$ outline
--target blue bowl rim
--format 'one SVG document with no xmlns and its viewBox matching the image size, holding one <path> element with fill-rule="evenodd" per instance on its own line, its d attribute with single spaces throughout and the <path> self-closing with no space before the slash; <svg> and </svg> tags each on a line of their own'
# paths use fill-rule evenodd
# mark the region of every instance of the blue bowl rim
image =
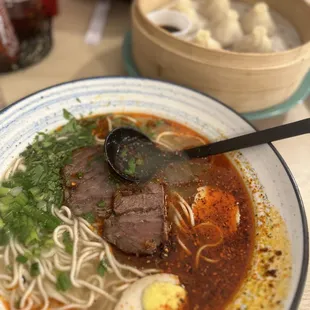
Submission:
<svg viewBox="0 0 310 310">
<path fill-rule="evenodd" d="M 290 306 L 290 310 L 297 310 L 301 300 L 306 282 L 308 269 L 309 259 L 309 234 L 306 214 L 303 201 L 297 184 L 295 179 L 290 169 L 285 161 L 277 149 L 272 143 L 268 143 L 268 144 L 274 152 L 278 158 L 286 172 L 294 189 L 295 194 L 297 199 L 302 220 L 303 232 L 304 239 L 303 250 L 304 248 L 303 255 L 301 272 L 299 282 L 295 294 L 295 296 Z M 92 77 L 71 80 L 66 82 L 59 83 L 42 89 L 38 91 L 32 93 L 16 101 L 10 105 L 1 110 L 0 111 L 0 115 L 14 106 L 19 104 L 26 99 L 45 91 L 60 86 L 82 81 L 92 80 L 99 79 L 117 79 L 122 78 L 122 79 L 145 80 L 153 81 L 164 84 L 168 84 L 186 89 L 204 96 L 214 101 L 223 106 L 239 117 L 249 125 L 253 130 L 258 131 L 258 129 L 249 122 L 246 118 L 236 111 L 222 102 L 215 98 L 202 92 L 195 90 L 170 82 L 147 78 L 141 77 L 115 76 L 98 76 Z"/>
</svg>

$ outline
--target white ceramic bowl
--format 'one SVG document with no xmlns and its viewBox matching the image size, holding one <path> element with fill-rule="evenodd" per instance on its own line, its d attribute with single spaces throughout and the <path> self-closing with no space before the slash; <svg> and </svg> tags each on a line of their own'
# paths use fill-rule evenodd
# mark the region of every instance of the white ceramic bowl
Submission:
<svg viewBox="0 0 310 310">
<path fill-rule="evenodd" d="M 179 12 L 175 10 L 171 10 L 163 9 L 164 10 L 159 10 L 151 12 L 147 16 L 150 21 L 159 26 L 171 26 L 181 30 L 171 33 L 171 34 L 177 37 L 182 38 L 184 37 L 190 32 L 193 25 L 189 18 L 186 15 Z"/>
<path fill-rule="evenodd" d="M 65 108 L 77 116 L 82 115 L 117 112 L 138 112 L 154 114 L 180 122 L 206 135 L 212 140 L 221 139 L 225 136 L 230 137 L 255 131 L 252 126 L 235 112 L 218 101 L 194 91 L 168 83 L 144 79 L 102 77 L 69 82 L 40 91 L 21 100 L 0 112 L 0 175 L 4 173 L 7 167 L 33 139 L 37 132 L 51 130 L 65 123 L 61 112 Z M 290 248 L 292 255 L 292 276 L 289 291 L 283 301 L 285 309 L 297 309 L 302 293 L 306 277 L 308 262 L 308 235 L 306 219 L 302 202 L 297 186 L 289 169 L 275 148 L 271 145 L 264 145 L 242 150 L 242 155 L 237 156 L 243 170 L 243 177 L 251 176 L 256 182 L 256 189 L 263 190 L 267 197 L 270 205 L 274 205 L 285 221 L 291 244 Z M 252 192 L 255 205 L 260 202 L 260 198 Z M 270 228 L 270 238 L 276 238 Z M 257 223 L 258 232 L 261 228 Z M 250 192 L 254 189 L 249 187 Z"/>
</svg>

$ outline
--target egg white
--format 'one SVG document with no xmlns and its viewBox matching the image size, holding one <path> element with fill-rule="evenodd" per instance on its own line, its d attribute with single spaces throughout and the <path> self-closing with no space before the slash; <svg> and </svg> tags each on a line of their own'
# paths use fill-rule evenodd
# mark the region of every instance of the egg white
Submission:
<svg viewBox="0 0 310 310">
<path fill-rule="evenodd" d="M 4 301 L 0 300 L 0 310 L 7 310 L 7 308 L 3 302 Z"/>
</svg>

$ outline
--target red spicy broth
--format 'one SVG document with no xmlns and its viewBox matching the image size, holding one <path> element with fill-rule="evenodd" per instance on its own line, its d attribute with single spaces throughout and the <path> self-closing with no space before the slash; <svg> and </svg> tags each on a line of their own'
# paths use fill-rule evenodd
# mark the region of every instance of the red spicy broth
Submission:
<svg viewBox="0 0 310 310">
<path fill-rule="evenodd" d="M 183 163 L 172 164 L 161 171 L 155 176 L 154 181 L 163 183 L 166 187 L 168 215 L 172 204 L 177 206 L 179 194 L 192 207 L 194 202 L 195 227 L 191 227 L 186 219 L 182 223 L 182 229 L 172 223 L 168 244 L 159 252 L 151 256 L 139 257 L 125 254 L 115 248 L 114 253 L 120 261 L 142 268 L 159 268 L 164 272 L 178 275 L 188 294 L 188 302 L 187 309 L 200 310 L 216 310 L 223 309 L 232 299 L 244 280 L 252 258 L 255 231 L 253 206 L 246 188 L 241 177 L 229 159 L 224 155 L 219 155 L 204 159 L 198 159 Z M 135 123 L 114 113 L 109 121 L 105 116 L 96 117 L 87 120 L 96 120 L 97 126 L 93 133 L 103 138 L 107 135 L 109 123 L 112 118 L 114 127 L 132 125 L 141 130 L 154 140 L 163 132 L 174 132 L 179 133 L 177 137 L 166 135 L 160 140 L 163 144 L 176 146 L 180 149 L 201 144 L 208 141 L 192 130 L 178 123 L 143 114 L 125 114 L 131 118 L 136 119 Z M 203 244 L 207 246 L 201 251 L 197 264 L 197 253 Z M 196 197 L 198 188 L 206 196 Z M 168 216 L 168 220 L 172 219 Z"/>
</svg>

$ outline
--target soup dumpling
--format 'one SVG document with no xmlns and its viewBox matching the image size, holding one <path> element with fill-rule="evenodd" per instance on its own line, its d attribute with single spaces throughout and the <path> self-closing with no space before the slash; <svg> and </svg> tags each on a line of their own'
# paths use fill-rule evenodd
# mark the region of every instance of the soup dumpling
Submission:
<svg viewBox="0 0 310 310">
<path fill-rule="evenodd" d="M 211 24 L 211 28 L 213 37 L 224 47 L 227 47 L 231 45 L 235 42 L 240 40 L 242 38 L 243 34 L 239 21 L 239 17 L 238 13 L 234 10 L 230 10 L 227 14 L 223 19 L 218 22 L 214 23 Z"/>
<path fill-rule="evenodd" d="M 260 53 L 269 53 L 273 51 L 271 39 L 268 37 L 266 28 L 262 26 L 259 26 L 255 27 L 252 33 L 243 37 L 240 41 L 235 43 L 234 46 L 234 50 L 238 52 Z"/>
<path fill-rule="evenodd" d="M 263 2 L 259 2 L 247 13 L 241 18 L 241 24 L 245 33 L 251 33 L 257 25 L 258 26 L 263 26 L 267 29 L 268 33 L 268 35 L 273 35 L 276 29 L 276 27 L 269 10 L 269 6 L 265 3 Z"/>
<path fill-rule="evenodd" d="M 216 22 L 224 18 L 225 14 L 226 16 L 231 7 L 230 6 L 230 1 L 228 0 L 206 0 L 202 2 L 201 9 L 202 11 L 204 16 L 211 22 Z"/>
<path fill-rule="evenodd" d="M 173 8 L 174 9 L 182 13 L 188 17 L 188 18 L 192 23 L 194 28 L 200 28 L 202 23 L 202 22 L 195 8 L 193 1 L 189 0 L 179 0 Z"/>
<path fill-rule="evenodd" d="M 220 43 L 211 37 L 211 32 L 207 30 L 199 30 L 196 35 L 193 41 L 196 44 L 206 48 L 211 49 L 217 50 L 222 48 Z"/>
</svg>

